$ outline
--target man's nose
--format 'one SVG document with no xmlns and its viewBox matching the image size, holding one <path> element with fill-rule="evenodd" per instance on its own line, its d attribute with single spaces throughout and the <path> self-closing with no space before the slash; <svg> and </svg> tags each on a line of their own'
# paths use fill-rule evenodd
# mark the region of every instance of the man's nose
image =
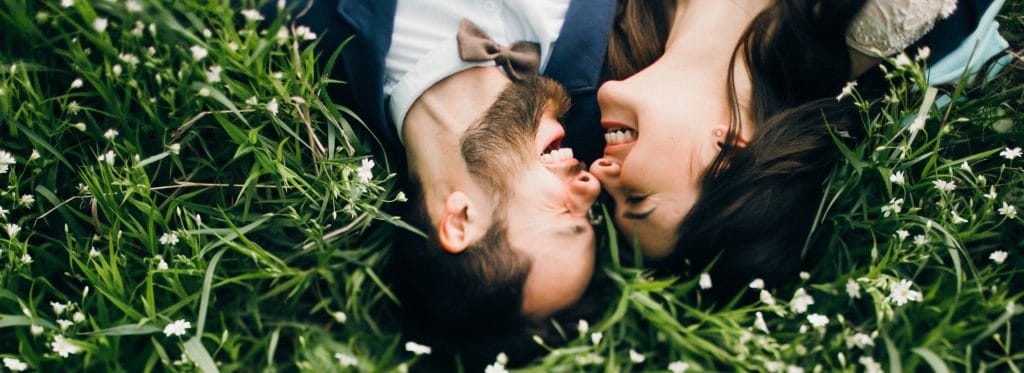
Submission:
<svg viewBox="0 0 1024 373">
<path fill-rule="evenodd" d="M 600 191 L 600 184 L 596 177 L 588 171 L 582 170 L 569 180 L 569 189 L 572 195 L 572 212 L 578 214 L 586 214 L 594 203 Z"/>
</svg>

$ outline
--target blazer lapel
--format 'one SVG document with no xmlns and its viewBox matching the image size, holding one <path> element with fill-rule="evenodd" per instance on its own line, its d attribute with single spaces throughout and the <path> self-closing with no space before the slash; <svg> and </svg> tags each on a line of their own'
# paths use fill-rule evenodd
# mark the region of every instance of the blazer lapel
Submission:
<svg viewBox="0 0 1024 373">
<path fill-rule="evenodd" d="M 573 0 L 569 5 L 563 25 L 553 49 L 544 74 L 562 83 L 570 94 L 583 90 L 595 90 L 599 84 L 607 49 L 607 42 L 611 31 L 616 0 Z"/>
</svg>

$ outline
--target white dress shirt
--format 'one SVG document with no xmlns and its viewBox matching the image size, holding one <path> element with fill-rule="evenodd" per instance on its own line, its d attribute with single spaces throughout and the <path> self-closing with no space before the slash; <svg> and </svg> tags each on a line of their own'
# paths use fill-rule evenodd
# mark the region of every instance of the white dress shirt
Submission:
<svg viewBox="0 0 1024 373">
<path fill-rule="evenodd" d="M 399 137 L 403 143 L 402 130 L 406 113 L 420 95 L 438 81 L 463 70 L 479 66 L 493 66 L 494 62 L 465 62 L 459 58 L 456 36 L 463 17 L 473 22 L 496 42 L 502 45 L 509 45 L 520 40 L 539 43 L 541 56 L 540 71 L 545 68 L 553 46 L 558 37 L 570 0 L 398 0 L 391 46 L 385 58 L 385 80 L 384 92 L 388 99 L 388 107 Z"/>
</svg>

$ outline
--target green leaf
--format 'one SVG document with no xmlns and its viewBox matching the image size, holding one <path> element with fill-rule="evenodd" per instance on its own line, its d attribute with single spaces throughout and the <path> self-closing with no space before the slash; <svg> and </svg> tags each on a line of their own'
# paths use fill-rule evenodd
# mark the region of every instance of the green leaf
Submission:
<svg viewBox="0 0 1024 373">
<path fill-rule="evenodd" d="M 921 347 L 911 349 L 916 354 L 922 356 L 932 369 L 933 372 L 940 373 L 948 373 L 949 369 L 939 356 L 929 349 Z"/>
<path fill-rule="evenodd" d="M 105 336 L 141 335 L 146 335 L 161 332 L 160 328 L 151 324 L 129 324 L 125 325 L 122 325 L 90 332 L 83 332 L 78 334 L 86 335 Z"/>
<path fill-rule="evenodd" d="M 196 365 L 203 373 L 220 372 L 208 351 L 206 349 L 201 343 L 199 335 L 196 335 L 185 342 L 185 353 Z"/>
</svg>

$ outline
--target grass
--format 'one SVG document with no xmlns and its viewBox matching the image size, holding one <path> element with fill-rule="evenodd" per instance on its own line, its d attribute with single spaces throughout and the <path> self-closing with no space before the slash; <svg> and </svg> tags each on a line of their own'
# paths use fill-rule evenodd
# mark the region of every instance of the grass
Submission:
<svg viewBox="0 0 1024 373">
<path fill-rule="evenodd" d="M 0 355 L 9 369 L 22 363 L 37 371 L 341 370 L 386 371 L 412 368 L 421 357 L 409 352 L 394 317 L 396 302 L 378 272 L 388 253 L 388 236 L 401 223 L 383 211 L 402 200 L 387 161 L 369 156 L 376 142 L 356 135 L 363 123 L 345 108 L 333 104 L 325 92 L 333 82 L 323 78 L 306 37 L 281 19 L 242 22 L 227 1 L 71 1 L 3 0 L 0 5 L 0 155 L 0 224 Z M 867 136 L 858 147 L 844 150 L 845 158 L 828 180 L 818 224 L 807 245 L 819 258 L 799 283 L 784 289 L 750 289 L 762 302 L 713 304 L 702 298 L 698 278 L 652 278 L 631 250 L 620 246 L 608 219 L 601 226 L 598 280 L 611 289 L 604 317 L 579 324 L 584 333 L 523 369 L 535 371 L 753 370 L 862 371 L 877 363 L 886 371 L 1017 371 L 1024 362 L 1021 271 L 1024 267 L 1024 158 L 1008 159 L 999 154 L 1024 145 L 1024 63 L 1019 59 L 992 82 L 974 89 L 937 91 L 953 100 L 949 106 L 932 106 L 918 67 L 892 68 L 890 101 L 862 102 Z M 1004 33 L 1019 52 L 1024 34 L 1024 5 L 1011 1 L 1001 16 Z M 908 129 L 925 107 L 921 130 Z M 1009 253 L 1002 263 L 989 258 L 997 250 Z M 949 192 L 935 187 L 955 183 Z"/>
</svg>

